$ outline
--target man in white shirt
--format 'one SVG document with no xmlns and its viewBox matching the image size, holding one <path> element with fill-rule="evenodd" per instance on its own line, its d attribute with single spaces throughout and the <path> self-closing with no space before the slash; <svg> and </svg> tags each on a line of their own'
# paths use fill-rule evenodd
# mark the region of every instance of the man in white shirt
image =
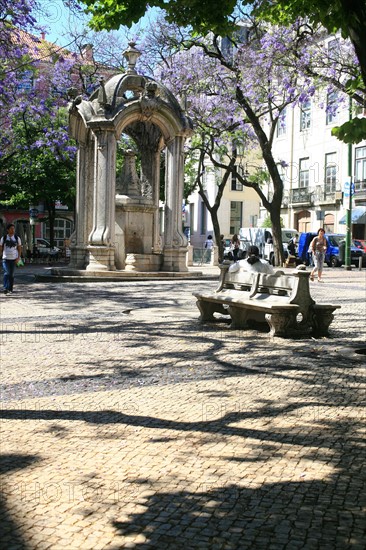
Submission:
<svg viewBox="0 0 366 550">
<path fill-rule="evenodd" d="M 15 228 L 14 224 L 7 224 L 7 232 L 6 236 L 0 239 L 0 254 L 2 254 L 2 262 L 4 274 L 3 280 L 4 294 L 12 293 L 13 291 L 15 265 L 21 258 L 21 250 L 22 250 L 20 238 L 15 235 Z"/>
<path fill-rule="evenodd" d="M 274 270 L 271 264 L 264 260 L 259 257 L 259 250 L 257 246 L 253 245 L 248 248 L 248 255 L 246 259 L 237 261 L 229 267 L 229 272 L 235 272 L 240 270 L 259 273 L 258 272 L 270 274 L 274 274 Z"/>
</svg>

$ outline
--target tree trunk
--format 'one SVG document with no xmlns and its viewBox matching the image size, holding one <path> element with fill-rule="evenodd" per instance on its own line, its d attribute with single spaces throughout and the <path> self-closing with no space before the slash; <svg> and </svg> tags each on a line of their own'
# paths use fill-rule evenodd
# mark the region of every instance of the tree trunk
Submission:
<svg viewBox="0 0 366 550">
<path fill-rule="evenodd" d="M 343 11 L 348 14 L 348 20 L 346 24 L 350 39 L 355 49 L 356 54 L 360 64 L 360 69 L 362 78 L 366 87 L 366 53 L 365 32 L 366 10 L 366 5 L 364 0 L 341 0 Z"/>
<path fill-rule="evenodd" d="M 280 215 L 280 211 L 278 207 L 273 207 L 273 202 L 270 211 L 270 216 L 272 227 L 272 232 L 274 243 L 274 265 L 277 266 L 282 267 L 284 262 L 284 254 L 282 240 L 281 222 Z"/>
<path fill-rule="evenodd" d="M 224 252 L 221 237 L 221 232 L 220 228 L 216 209 L 213 210 L 215 211 L 211 213 L 211 217 L 214 230 L 215 242 L 218 247 L 219 251 L 219 263 L 222 263 L 223 259 L 223 254 Z"/>
<path fill-rule="evenodd" d="M 47 201 L 45 202 L 48 215 L 49 222 L 50 240 L 50 244 L 52 249 L 55 245 L 54 236 L 54 227 L 56 214 L 55 209 L 55 205 L 53 201 Z"/>
</svg>

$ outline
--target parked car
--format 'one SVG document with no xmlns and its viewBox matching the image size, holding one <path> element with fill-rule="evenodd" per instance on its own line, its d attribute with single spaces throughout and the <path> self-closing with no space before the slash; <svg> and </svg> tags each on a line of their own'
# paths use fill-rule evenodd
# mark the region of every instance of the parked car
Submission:
<svg viewBox="0 0 366 550">
<path fill-rule="evenodd" d="M 354 239 L 353 241 L 356 247 L 362 249 L 366 254 L 366 240 Z"/>
<path fill-rule="evenodd" d="M 36 257 L 48 257 L 54 259 L 58 259 L 59 256 L 61 252 L 61 249 L 57 247 L 51 247 L 51 244 L 46 240 L 42 238 L 36 238 L 35 241 L 35 248 L 34 253 Z"/>
<path fill-rule="evenodd" d="M 245 251 L 251 245 L 255 245 L 259 248 L 260 256 L 268 261 L 274 266 L 274 251 L 272 229 L 270 228 L 259 228 L 247 227 L 245 228 L 240 228 L 239 233 L 241 244 L 241 249 Z M 298 238 L 298 231 L 294 229 L 281 228 L 284 255 L 285 259 L 288 257 L 287 246 L 290 240 L 294 237 Z"/>
<path fill-rule="evenodd" d="M 345 261 L 345 245 L 346 235 L 342 234 L 330 234 L 326 233 L 325 237 L 327 241 L 327 249 L 325 257 L 325 261 L 329 267 L 335 267 L 343 265 Z M 298 247 L 298 255 L 302 262 L 307 265 L 311 265 L 311 254 L 308 252 L 311 241 L 318 234 L 314 232 L 307 232 L 300 235 Z M 352 240 L 351 247 L 351 264 L 358 266 L 359 264 L 359 258 L 362 257 L 362 264 L 366 266 L 366 255 Z"/>
</svg>

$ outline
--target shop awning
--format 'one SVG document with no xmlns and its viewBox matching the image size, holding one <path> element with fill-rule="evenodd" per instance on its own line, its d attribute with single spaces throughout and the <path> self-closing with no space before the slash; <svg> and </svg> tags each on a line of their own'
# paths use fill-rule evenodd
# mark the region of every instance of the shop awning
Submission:
<svg viewBox="0 0 366 550">
<path fill-rule="evenodd" d="M 352 207 L 351 220 L 352 224 L 366 224 L 366 206 L 361 205 L 353 208 Z M 341 224 L 345 224 L 346 222 L 346 216 L 343 216 L 339 222 Z"/>
</svg>

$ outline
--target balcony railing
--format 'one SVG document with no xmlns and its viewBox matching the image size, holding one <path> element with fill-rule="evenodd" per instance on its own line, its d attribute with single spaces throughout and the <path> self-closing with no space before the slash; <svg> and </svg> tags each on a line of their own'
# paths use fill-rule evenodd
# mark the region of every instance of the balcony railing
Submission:
<svg viewBox="0 0 366 550">
<path fill-rule="evenodd" d="M 360 193 L 366 193 L 366 180 L 361 180 L 363 181 L 357 180 L 356 179 L 354 183 L 355 189 L 355 193 L 359 192 Z"/>
<path fill-rule="evenodd" d="M 295 205 L 298 204 L 302 204 L 310 206 L 320 203 L 326 203 L 331 204 L 336 202 L 342 200 L 342 190 L 339 183 L 335 184 L 329 184 L 331 183 L 310 187 L 298 188 L 287 191 L 289 190 L 284 190 L 282 202 L 282 207 L 287 208 L 291 204 Z M 366 194 L 366 182 L 358 182 L 363 185 L 362 192 Z M 268 200 L 271 201 L 273 197 L 273 192 L 268 192 Z M 358 189 L 355 184 L 356 193 Z"/>
<path fill-rule="evenodd" d="M 305 187 L 304 188 L 292 189 L 291 194 L 291 201 L 293 204 L 296 203 L 303 203 L 310 204 L 312 203 L 313 189 Z"/>
<path fill-rule="evenodd" d="M 315 202 L 322 202 L 333 203 L 338 200 L 342 200 L 342 191 L 340 185 L 337 183 L 327 183 L 324 185 L 315 186 L 314 199 Z"/>
</svg>

